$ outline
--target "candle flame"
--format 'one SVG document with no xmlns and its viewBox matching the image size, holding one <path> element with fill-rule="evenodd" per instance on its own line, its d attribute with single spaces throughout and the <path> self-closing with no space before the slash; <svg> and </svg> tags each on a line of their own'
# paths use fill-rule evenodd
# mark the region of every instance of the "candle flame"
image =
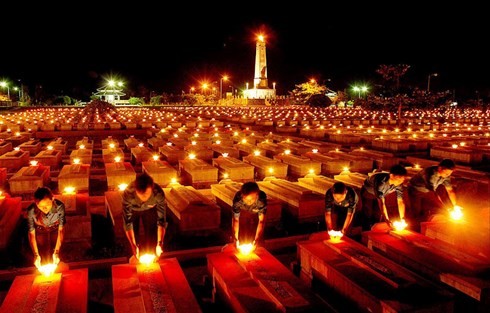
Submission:
<svg viewBox="0 0 490 313">
<path fill-rule="evenodd" d="M 145 254 L 139 257 L 139 259 L 140 263 L 143 264 L 148 265 L 152 264 L 156 260 L 156 256 L 153 254 Z"/>
<path fill-rule="evenodd" d="M 43 274 L 44 276 L 48 277 L 52 275 L 55 271 L 57 267 L 57 265 L 52 263 L 47 264 L 43 265 L 38 268 L 39 272 Z"/>
<path fill-rule="evenodd" d="M 153 160 L 156 161 L 160 158 L 159 157 L 158 155 L 153 155 Z"/>
<path fill-rule="evenodd" d="M 64 188 L 63 193 L 66 194 L 74 194 L 75 192 L 75 187 L 71 186 L 68 186 Z"/>
<path fill-rule="evenodd" d="M 399 220 L 401 221 L 395 221 L 394 220 L 393 225 L 396 231 L 401 231 L 405 229 L 408 225 L 404 219 Z"/>
<path fill-rule="evenodd" d="M 454 206 L 453 210 L 450 211 L 450 215 L 452 219 L 457 221 L 462 219 L 463 215 L 462 209 L 461 207 L 456 205 L 457 206 Z"/>
<path fill-rule="evenodd" d="M 37 166 L 38 165 L 38 161 L 36 160 L 31 160 L 30 163 L 31 166 Z"/>
<path fill-rule="evenodd" d="M 123 191 L 127 188 L 128 184 L 124 183 L 122 183 L 118 185 L 118 187 L 119 191 Z"/>
<path fill-rule="evenodd" d="M 109 146 L 111 149 L 115 148 L 115 144 L 114 143 L 110 143 Z"/>
<path fill-rule="evenodd" d="M 254 153 L 255 156 L 260 156 L 260 151 L 259 150 L 255 150 Z"/>
<path fill-rule="evenodd" d="M 53 150 L 53 146 L 49 145 L 48 147 L 47 145 L 47 150 Z"/>
<path fill-rule="evenodd" d="M 115 162 L 120 162 L 121 161 L 121 157 L 120 156 L 116 156 L 114 159 Z"/>
<path fill-rule="evenodd" d="M 174 177 L 172 178 L 171 179 L 171 183 L 173 184 L 177 183 L 177 179 Z"/>
<path fill-rule="evenodd" d="M 193 153 L 190 153 L 188 156 L 189 159 L 195 159 L 196 157 L 197 156 Z"/>
<path fill-rule="evenodd" d="M 314 153 L 318 153 L 318 149 L 312 149 L 313 154 Z"/>
<path fill-rule="evenodd" d="M 331 241 L 334 242 L 340 242 L 341 238 L 343 237 L 343 233 L 340 231 L 339 231 L 332 230 L 328 231 L 329 236 Z"/>
<path fill-rule="evenodd" d="M 248 255 L 255 250 L 255 246 L 251 243 L 247 243 L 249 244 L 242 244 L 238 246 L 238 249 L 240 253 L 244 255 Z"/>
</svg>

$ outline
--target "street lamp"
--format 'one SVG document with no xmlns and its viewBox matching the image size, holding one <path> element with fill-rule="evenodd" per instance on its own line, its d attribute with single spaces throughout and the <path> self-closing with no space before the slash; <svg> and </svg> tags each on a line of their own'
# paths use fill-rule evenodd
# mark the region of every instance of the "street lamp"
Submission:
<svg viewBox="0 0 490 313">
<path fill-rule="evenodd" d="M 353 89 L 353 91 L 358 93 L 358 98 L 361 98 L 361 92 L 364 93 L 366 93 L 368 91 L 368 87 L 366 86 L 354 86 Z"/>
<path fill-rule="evenodd" d="M 427 88 L 427 93 L 430 93 L 430 81 L 432 76 L 435 77 L 439 76 L 438 75 L 438 73 L 432 73 L 428 75 Z"/>
<path fill-rule="evenodd" d="M 1 83 L 0 81 L 0 86 L 3 88 L 7 88 L 7 93 L 9 101 L 10 99 L 10 90 L 8 85 L 7 82 L 3 81 Z"/>
<path fill-rule="evenodd" d="M 223 81 L 227 81 L 228 80 L 228 76 L 226 75 L 224 75 L 224 76 L 220 78 L 220 95 L 219 99 L 222 99 L 222 87 Z"/>
<path fill-rule="evenodd" d="M 18 98 L 20 102 L 21 99 L 21 89 L 20 89 L 17 87 L 12 88 L 15 90 L 13 91 L 18 91 Z"/>
<path fill-rule="evenodd" d="M 202 86 L 202 91 L 205 96 L 205 92 L 208 87 L 208 84 L 207 83 L 203 83 Z"/>
</svg>

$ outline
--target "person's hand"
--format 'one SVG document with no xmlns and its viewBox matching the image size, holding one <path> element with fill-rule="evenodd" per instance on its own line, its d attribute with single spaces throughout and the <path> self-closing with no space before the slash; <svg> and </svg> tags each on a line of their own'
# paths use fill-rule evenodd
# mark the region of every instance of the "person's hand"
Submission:
<svg viewBox="0 0 490 313">
<path fill-rule="evenodd" d="M 56 265 L 59 264 L 60 261 L 59 254 L 55 252 L 52 257 L 53 263 L 54 264 Z"/>
<path fill-rule="evenodd" d="M 235 244 L 237 248 L 238 248 L 240 244 L 238 239 L 235 239 Z"/>
<path fill-rule="evenodd" d="M 35 255 L 34 258 L 34 264 L 36 268 L 40 268 L 41 264 L 41 257 L 39 255 Z"/>
<path fill-rule="evenodd" d="M 163 251 L 163 247 L 162 245 L 158 245 L 157 243 L 155 250 L 157 258 L 160 258 L 161 254 L 162 256 Z"/>
</svg>

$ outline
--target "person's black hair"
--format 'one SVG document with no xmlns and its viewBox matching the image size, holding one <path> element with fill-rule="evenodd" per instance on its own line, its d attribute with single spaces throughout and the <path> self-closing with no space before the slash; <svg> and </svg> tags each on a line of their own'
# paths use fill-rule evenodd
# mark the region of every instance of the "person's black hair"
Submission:
<svg viewBox="0 0 490 313">
<path fill-rule="evenodd" d="M 255 182 L 247 182 L 243 184 L 240 190 L 242 195 L 245 196 L 249 195 L 253 193 L 257 193 L 257 195 L 260 191 L 260 189 L 257 183 Z"/>
<path fill-rule="evenodd" d="M 332 189 L 333 194 L 343 194 L 346 190 L 346 185 L 342 182 L 337 182 L 333 184 Z"/>
<path fill-rule="evenodd" d="M 439 163 L 439 167 L 443 168 L 444 169 L 454 170 L 454 169 L 456 166 L 455 162 L 453 160 L 449 159 L 444 159 Z"/>
<path fill-rule="evenodd" d="M 397 165 L 392 166 L 390 170 L 390 174 L 393 174 L 395 176 L 405 176 L 407 175 L 407 171 L 406 168 L 401 165 L 397 164 Z"/>
<path fill-rule="evenodd" d="M 34 198 L 36 201 L 40 201 L 46 198 L 53 199 L 53 195 L 51 191 L 48 187 L 39 187 L 34 193 Z"/>
<path fill-rule="evenodd" d="M 135 181 L 135 188 L 137 192 L 143 193 L 150 187 L 152 188 L 154 184 L 153 178 L 149 175 L 147 173 L 143 173 L 139 175 L 138 175 Z"/>
</svg>

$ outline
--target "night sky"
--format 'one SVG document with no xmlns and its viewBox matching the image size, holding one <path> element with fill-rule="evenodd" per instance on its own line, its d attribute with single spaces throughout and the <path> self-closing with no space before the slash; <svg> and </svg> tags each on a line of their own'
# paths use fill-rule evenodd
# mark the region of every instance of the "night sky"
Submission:
<svg viewBox="0 0 490 313">
<path fill-rule="evenodd" d="M 455 90 L 459 93 L 488 93 L 490 64 L 487 46 L 489 25 L 484 10 L 465 3 L 464 7 L 444 7 L 429 9 L 427 3 L 418 5 L 414 2 L 393 2 L 392 7 L 359 6 L 353 3 L 343 6 L 324 3 L 320 6 L 300 2 L 293 9 L 278 1 L 276 5 L 244 2 L 237 6 L 237 2 L 230 2 L 228 7 L 215 4 L 161 3 L 156 6 L 143 5 L 144 1 L 137 1 L 125 6 L 120 3 L 90 5 L 86 2 L 70 2 L 69 7 L 60 7 L 44 3 L 31 6 L 16 4 L 2 4 L 2 19 L 0 77 L 14 82 L 20 79 L 32 90 L 35 83 L 54 93 L 83 97 L 90 95 L 111 73 L 126 81 L 130 89 L 137 91 L 142 87 L 157 92 L 180 92 L 198 84 L 199 80 L 219 81 L 220 74 L 228 74 L 236 88 L 242 88 L 246 81 L 252 82 L 255 48 L 255 33 L 264 32 L 267 37 L 268 74 L 270 83 L 277 82 L 278 93 L 284 93 L 313 76 L 335 90 L 343 89 L 356 82 L 365 82 L 373 86 L 381 82 L 380 76 L 374 72 L 379 64 L 407 63 L 412 67 L 401 82 L 426 89 L 428 73 L 438 72 L 439 76 L 431 79 L 431 90 Z"/>
</svg>

